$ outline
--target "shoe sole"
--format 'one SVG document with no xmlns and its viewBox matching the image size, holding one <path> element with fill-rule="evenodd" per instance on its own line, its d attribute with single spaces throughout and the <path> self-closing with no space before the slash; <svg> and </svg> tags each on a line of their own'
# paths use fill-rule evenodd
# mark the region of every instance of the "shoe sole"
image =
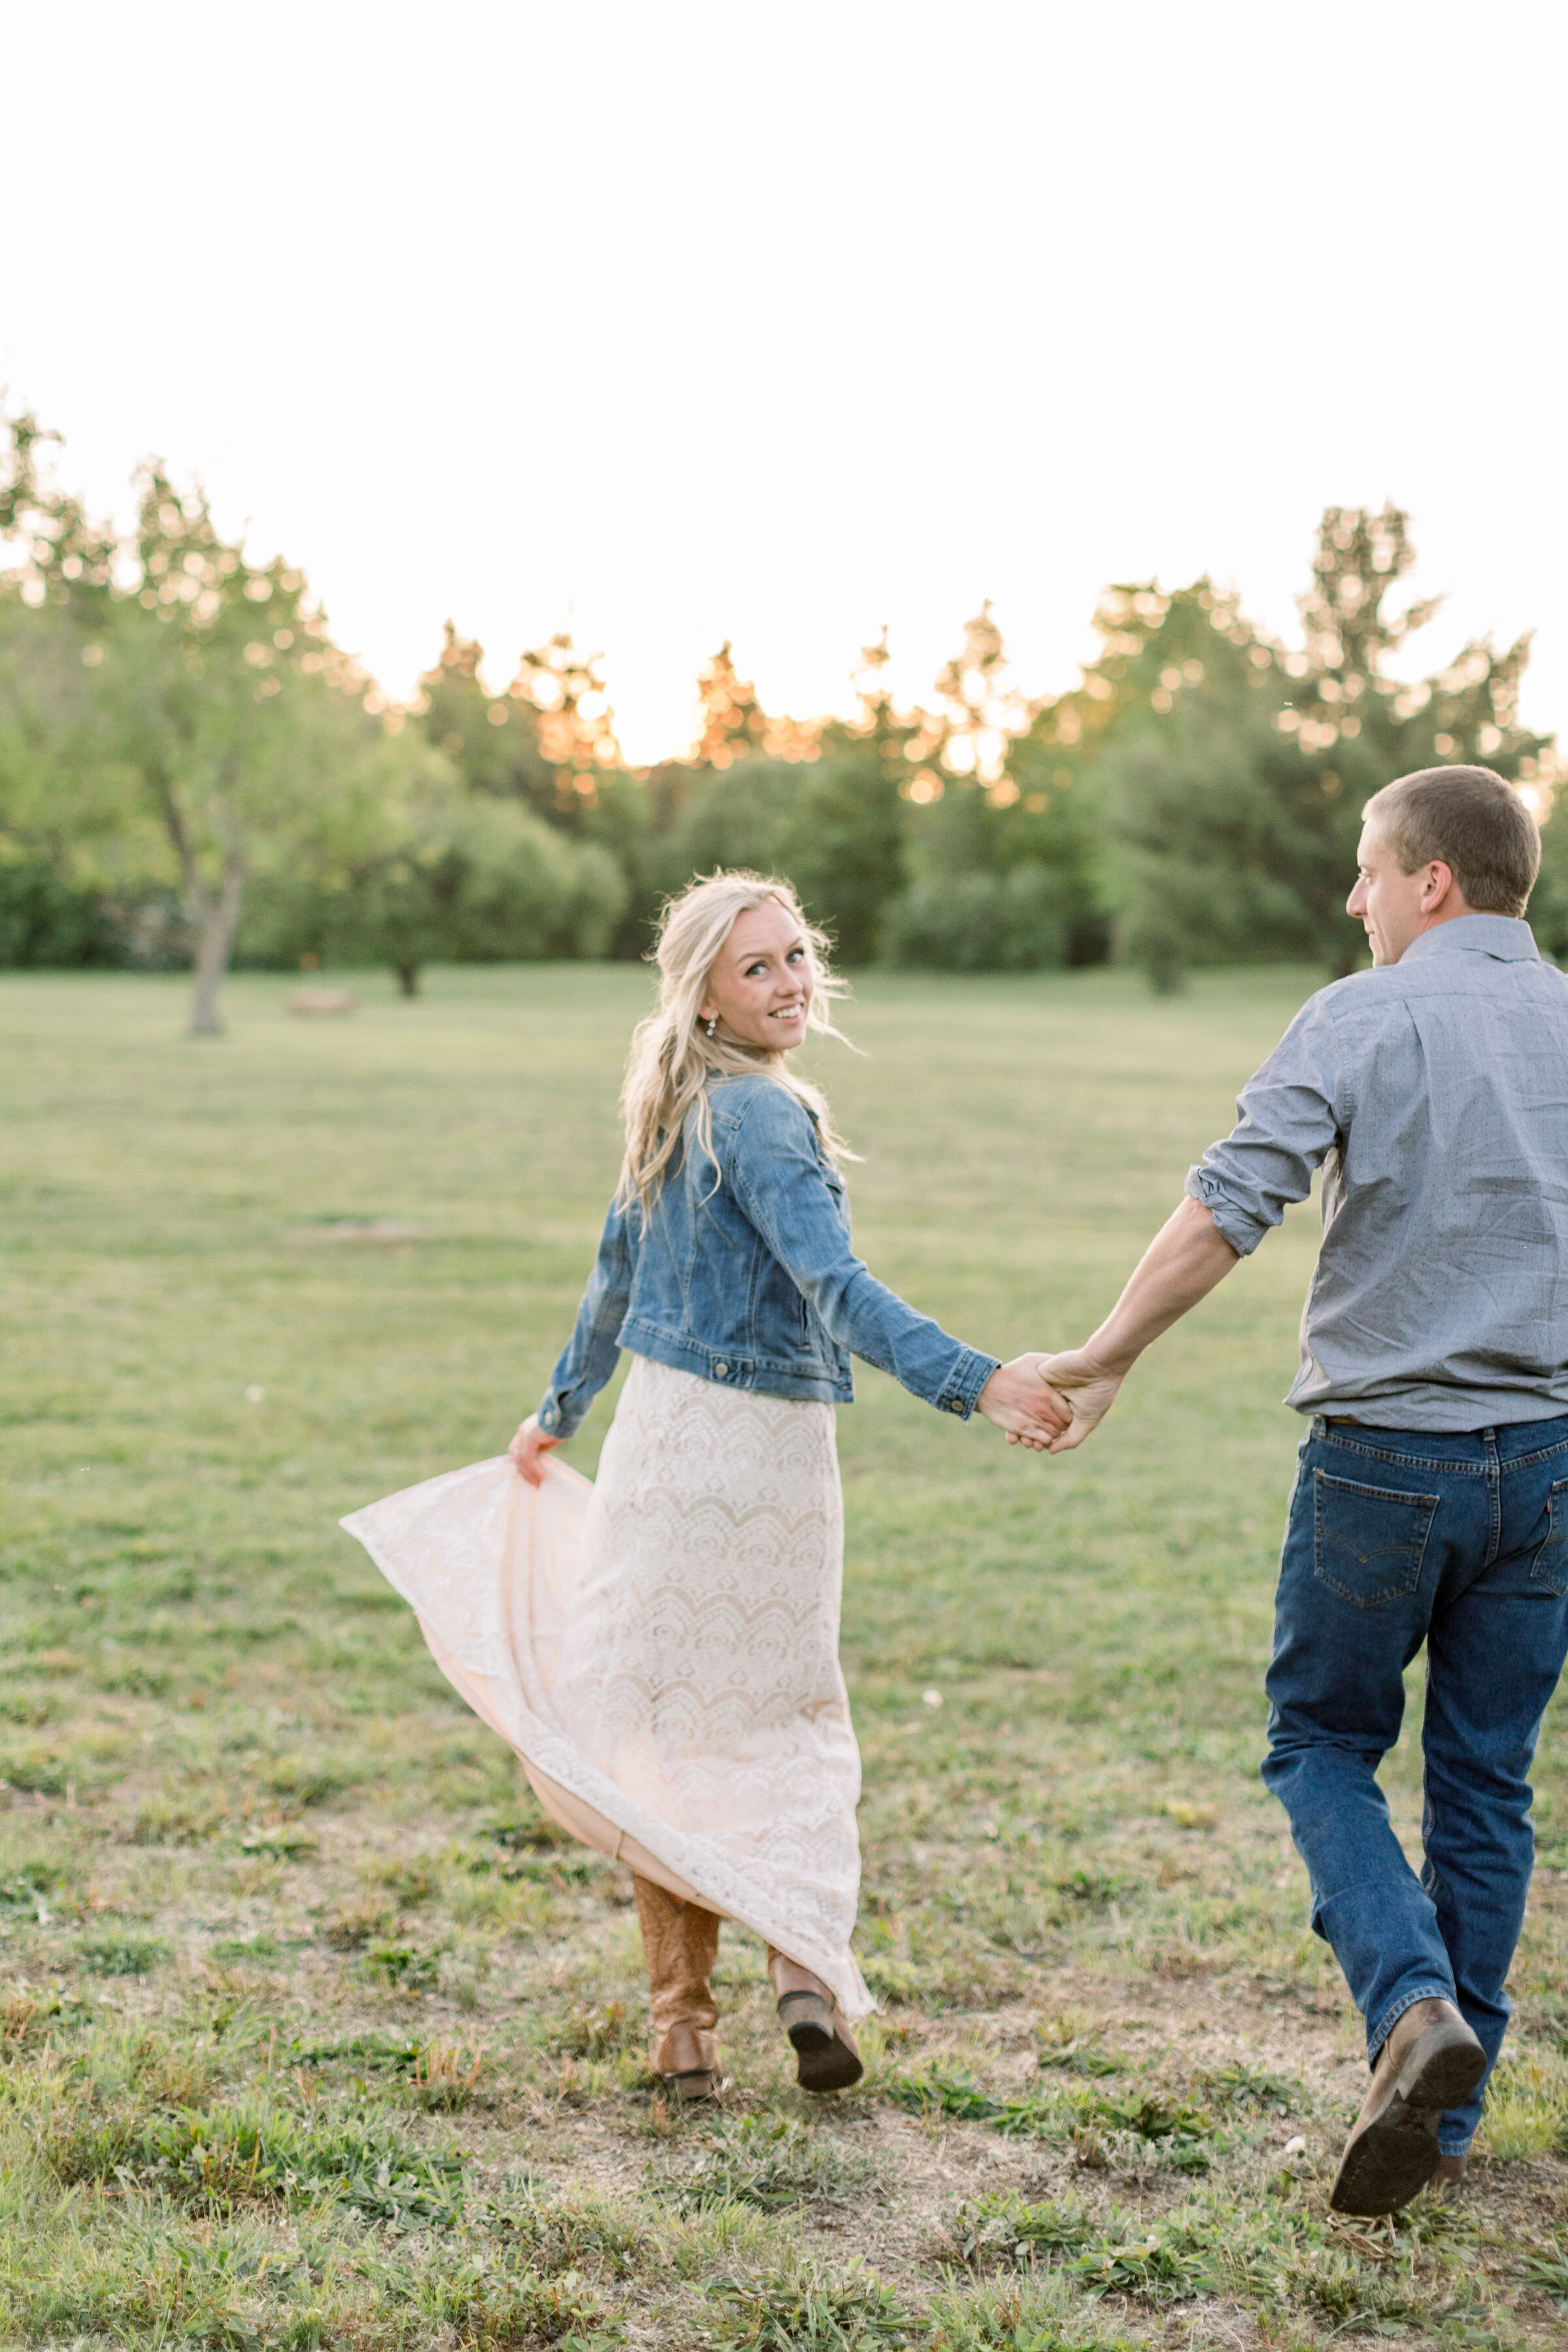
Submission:
<svg viewBox="0 0 1568 2352">
<path fill-rule="evenodd" d="M 660 2080 L 668 2093 L 678 2102 L 684 2104 L 700 2103 L 718 2104 L 720 2076 L 713 2071 L 704 2069 L 661 2076 Z"/>
<path fill-rule="evenodd" d="M 814 1995 L 803 1993 L 784 1995 L 777 2005 L 789 2040 L 796 2053 L 798 2086 L 818 2094 L 849 2087 L 860 2080 L 865 2071 L 862 2060 L 835 2032 L 828 2005 Z"/>
<path fill-rule="evenodd" d="M 1486 2055 L 1468 2029 L 1456 2021 L 1436 2024 L 1418 2038 L 1403 2067 L 1388 2104 L 1348 2143 L 1329 2200 L 1334 2210 L 1374 2218 L 1401 2209 L 1430 2180 L 1442 2158 L 1436 2135 L 1442 2113 L 1466 2100 L 1486 2072 Z"/>
</svg>

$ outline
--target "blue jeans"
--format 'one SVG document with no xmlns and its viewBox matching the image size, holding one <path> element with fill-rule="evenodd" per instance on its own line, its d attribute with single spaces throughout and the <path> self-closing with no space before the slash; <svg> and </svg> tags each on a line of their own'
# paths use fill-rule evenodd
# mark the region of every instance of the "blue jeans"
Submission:
<svg viewBox="0 0 1568 2352">
<path fill-rule="evenodd" d="M 1282 1555 L 1268 1692 L 1271 1706 L 1265 1780 L 1283 1803 L 1312 1885 L 1311 1926 L 1332 1948 L 1364 2020 L 1373 2060 L 1398 2017 L 1415 2001 L 1436 1996 L 1455 2002 L 1495 2063 L 1510 2011 L 1504 1985 L 1522 1922 L 1533 1857 L 1529 1769 L 1542 1717 L 1568 1650 L 1568 1417 L 1448 1435 L 1316 1421 L 1303 1442 Z M 1424 1737 L 1424 1867 L 1418 1879 L 1406 1862 L 1374 1775 L 1401 1730 L 1405 1669 L 1426 1641 L 1427 1654 Z M 1438 2139 L 1444 2154 L 1464 2153 L 1479 2118 L 1484 2081 L 1466 2105 L 1444 2116 Z"/>
</svg>

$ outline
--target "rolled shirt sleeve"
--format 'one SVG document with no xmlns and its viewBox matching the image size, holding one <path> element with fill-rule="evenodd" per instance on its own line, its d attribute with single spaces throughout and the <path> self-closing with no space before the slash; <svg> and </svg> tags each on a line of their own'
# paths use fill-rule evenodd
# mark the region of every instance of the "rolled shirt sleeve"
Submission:
<svg viewBox="0 0 1568 2352">
<path fill-rule="evenodd" d="M 1281 1222 L 1286 1206 L 1308 1197 L 1313 1172 L 1341 1140 L 1349 1111 L 1336 1066 L 1334 1028 L 1323 992 L 1310 1000 L 1237 1098 L 1237 1124 L 1227 1138 L 1212 1145 L 1186 1177 L 1185 1192 L 1211 1211 L 1216 1231 L 1240 1255 L 1250 1255 L 1269 1229 Z"/>
</svg>

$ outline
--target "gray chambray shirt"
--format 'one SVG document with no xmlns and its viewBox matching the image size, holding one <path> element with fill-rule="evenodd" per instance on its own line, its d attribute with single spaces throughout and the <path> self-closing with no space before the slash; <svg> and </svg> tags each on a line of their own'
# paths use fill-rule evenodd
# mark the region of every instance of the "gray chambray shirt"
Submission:
<svg viewBox="0 0 1568 2352">
<path fill-rule="evenodd" d="M 1454 919 L 1419 936 L 1396 964 L 1347 977 L 1312 996 L 1238 1098 L 1238 1125 L 1188 1173 L 1186 1192 L 1210 1208 L 1218 1232 L 1242 1255 L 1250 1254 L 1289 1204 L 1307 1197 L 1314 1167 L 1323 1163 L 1321 1251 L 1301 1318 L 1301 1367 L 1285 1402 L 1306 1413 L 1330 1413 L 1392 1428 L 1450 1433 L 1568 1414 L 1568 979 L 1542 961 L 1526 921 L 1481 913 Z"/>
</svg>

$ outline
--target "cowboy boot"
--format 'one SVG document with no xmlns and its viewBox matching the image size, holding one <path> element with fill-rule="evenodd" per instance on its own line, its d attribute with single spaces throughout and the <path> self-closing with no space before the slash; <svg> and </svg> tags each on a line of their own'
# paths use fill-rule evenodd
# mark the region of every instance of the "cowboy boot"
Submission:
<svg viewBox="0 0 1568 2352">
<path fill-rule="evenodd" d="M 1442 2113 L 1466 2100 L 1486 2071 L 1485 2049 L 1452 2003 L 1436 1997 L 1416 2001 L 1399 2017 L 1379 2053 L 1368 2094 L 1346 2145 L 1329 2201 L 1335 2210 L 1374 2217 L 1399 2210 L 1446 2165 L 1436 2140 Z"/>
<path fill-rule="evenodd" d="M 634 1886 L 650 1984 L 650 2012 L 656 2038 L 651 2064 L 674 2097 L 683 2101 L 716 2099 L 720 2084 L 720 2063 L 715 2032 L 718 2012 L 709 1981 L 718 1948 L 719 1915 L 678 1899 L 653 1882 L 634 1874 Z"/>
<path fill-rule="evenodd" d="M 812 1972 L 770 1946 L 767 1952 L 768 1974 L 774 1992 L 778 2017 L 796 2053 L 799 2086 L 818 2094 L 847 2087 L 859 2080 L 865 2069 L 852 2033 L 828 1990 Z"/>
</svg>

